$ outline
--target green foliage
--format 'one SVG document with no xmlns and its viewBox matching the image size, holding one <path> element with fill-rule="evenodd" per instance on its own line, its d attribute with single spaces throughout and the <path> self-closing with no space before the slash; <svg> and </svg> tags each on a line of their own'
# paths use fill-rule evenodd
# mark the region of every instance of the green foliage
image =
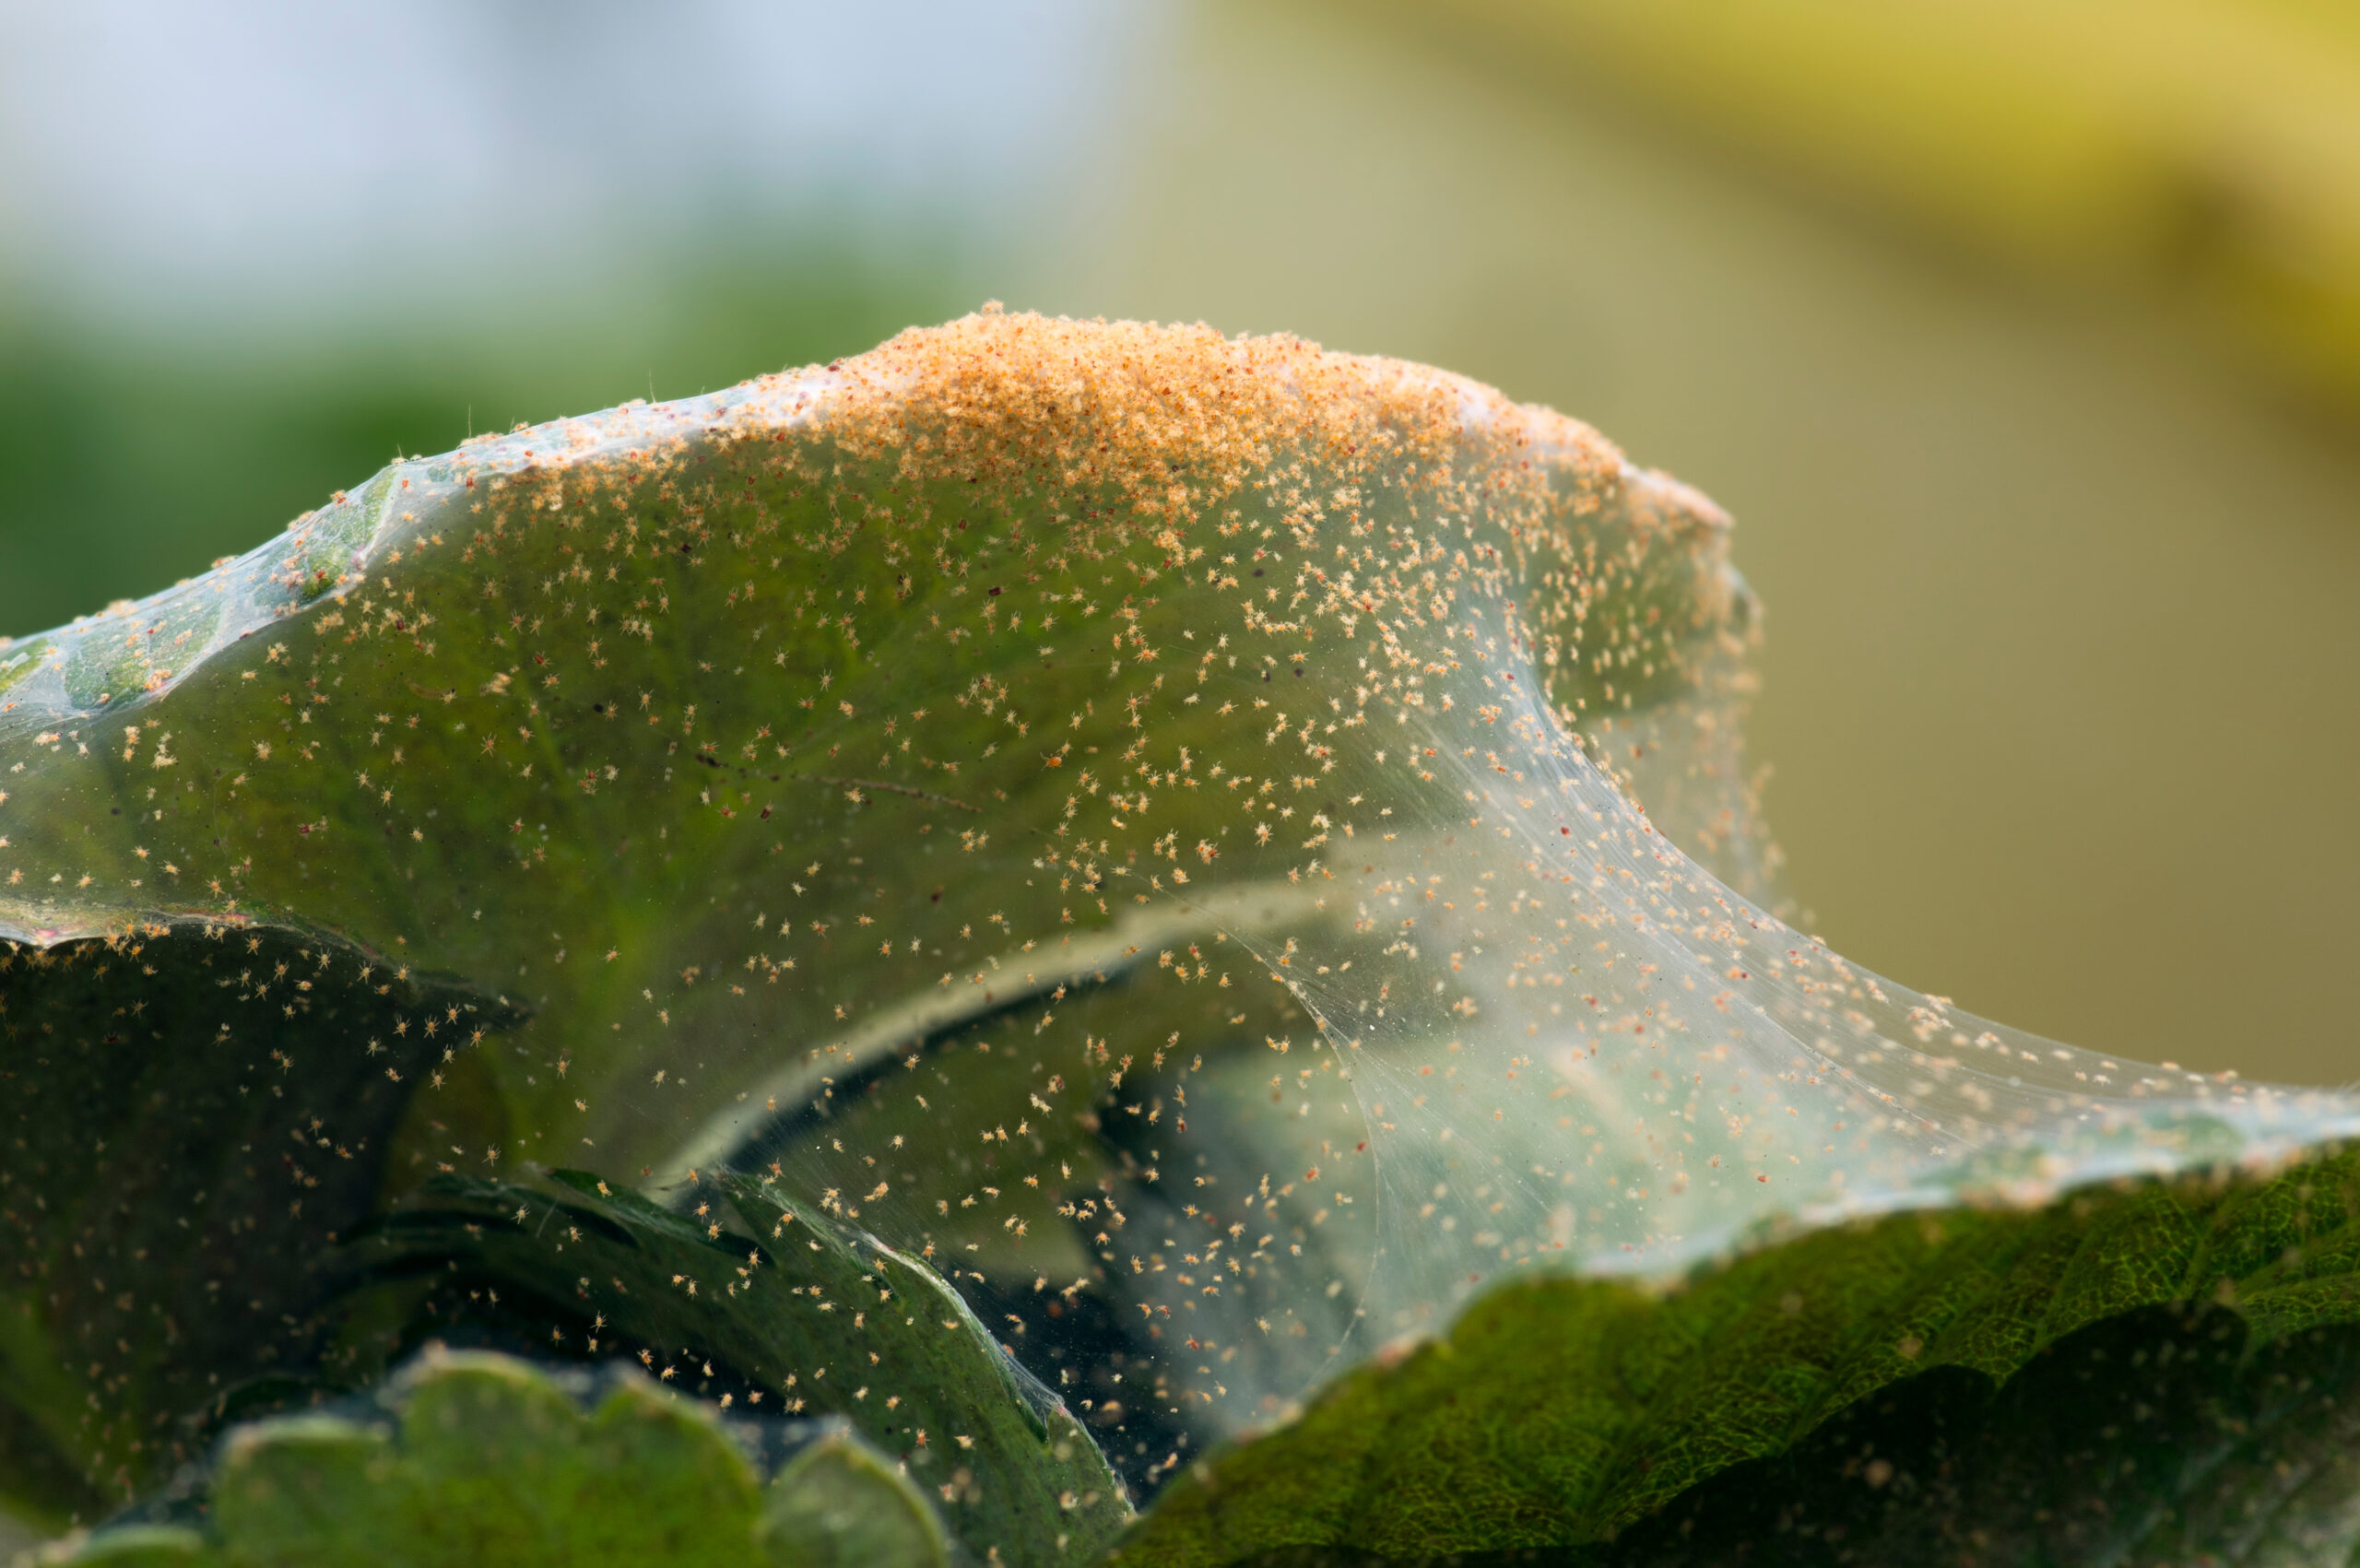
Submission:
<svg viewBox="0 0 2360 1568">
<path fill-rule="evenodd" d="M 1265 1568 L 1410 1568 L 1410 1564 L 1546 1562 L 1563 1568 L 1910 1568 L 1931 1562 L 1970 1568 L 2083 1568 L 2094 1563 L 2189 1568 L 2314 1568 L 2360 1558 L 2354 1433 L 2360 1425 L 2360 1331 L 2316 1329 L 2252 1348 L 2242 1320 L 2224 1308 L 2134 1312 L 2063 1338 L 1995 1393 L 1986 1378 L 1955 1366 L 1906 1379 L 1838 1414 L 1784 1454 L 1731 1467 L 1609 1541 L 1582 1547 L 1398 1558 L 1351 1549 L 1283 1549 L 1242 1559 Z"/>
<path fill-rule="evenodd" d="M 758 1533 L 776 1568 L 861 1568 L 869 1564 L 933 1568 L 948 1563 L 948 1548 L 934 1515 L 903 1478 L 871 1450 L 853 1440 L 832 1436 L 813 1443 L 784 1468 L 770 1491 Z"/>
<path fill-rule="evenodd" d="M 586 1568 L 660 1563 L 688 1568 L 738 1568 L 765 1561 L 784 1568 L 856 1562 L 890 1568 L 943 1568 L 946 1550 L 926 1503 L 889 1462 L 841 1430 L 823 1433 L 792 1458 L 765 1488 L 744 1450 L 702 1408 L 634 1378 L 619 1381 L 591 1414 L 526 1362 L 483 1353 L 432 1354 L 389 1386 L 398 1428 L 332 1414 L 280 1417 L 233 1430 L 213 1477 L 206 1527 L 134 1527 L 96 1535 L 65 1560 L 76 1564 L 203 1564 L 206 1568 L 467 1567 L 478 1564 Z"/>
<path fill-rule="evenodd" d="M 922 1262 L 850 1238 L 837 1221 L 739 1177 L 713 1185 L 734 1228 L 726 1233 L 583 1175 L 561 1174 L 549 1190 L 443 1177 L 372 1229 L 379 1195 L 422 1161 L 417 1145 L 469 1113 L 496 1138 L 498 1118 L 439 1042 L 513 1016 L 499 1000 L 419 980 L 327 938 L 218 927 L 0 956 L 10 1020 L 46 1044 L 14 1106 L 15 1199 L 4 1208 L 19 1282 L 0 1326 L 8 1374 L 0 1384 L 0 1448 L 27 1503 L 99 1517 L 203 1452 L 208 1431 L 248 1408 L 268 1408 L 315 1378 L 341 1387 L 367 1381 L 448 1314 L 424 1312 L 412 1281 L 431 1267 L 507 1299 L 511 1341 L 543 1344 L 560 1321 L 574 1352 L 662 1347 L 667 1373 L 678 1355 L 721 1361 L 742 1408 L 844 1412 L 950 1492 L 943 1504 L 981 1554 L 997 1545 L 1039 1562 L 1086 1557 L 1127 1515 L 1123 1487 L 1074 1420 L 988 1337 L 962 1300 Z M 797 1242 L 746 1244 L 798 1213 Z M 195 1185 L 187 1208 L 159 1193 L 167 1175 Z M 82 1173 L 74 1186 L 36 1186 L 31 1177 L 67 1167 Z M 905 1305 L 926 1303 L 923 1317 L 878 1311 L 879 1291 Z M 408 1091 L 449 1074 L 428 1113 Z M 885 1354 L 891 1387 L 856 1374 Z M 751 1281 L 749 1254 L 785 1265 Z"/>
<path fill-rule="evenodd" d="M 2086 1563 L 2302 1565 L 2348 1563 L 2360 1554 L 2360 1331 L 2347 1325 L 2258 1343 L 2234 1311 L 2193 1304 L 2133 1312 L 2063 1338 L 1995 1393 L 1982 1376 L 1954 1367 L 1917 1376 L 1841 1412 L 1785 1454 L 1726 1470 L 1589 1555 L 1602 1568 L 1697 1568 L 1735 1562 L 1781 1568 L 1835 1562 L 1903 1565 L 1938 1562 L 2060 1568 Z"/>
<path fill-rule="evenodd" d="M 1987 1392 L 2076 1332 L 2113 1322 L 2118 1342 L 2165 1344 L 2141 1310 L 2192 1301 L 2236 1311 L 2256 1352 L 2312 1331 L 2360 1323 L 2360 1157 L 2341 1154 L 2262 1182 L 2187 1181 L 2084 1193 L 2042 1211 L 1963 1209 L 1902 1216 L 1798 1238 L 1701 1275 L 1666 1296 L 1610 1280 L 1558 1280 L 1510 1286 L 1475 1303 L 1444 1338 L 1341 1377 L 1296 1421 L 1191 1469 L 1118 1550 L 1116 1562 L 1154 1566 L 1241 1562 L 1280 1549 L 1340 1549 L 1397 1556 L 1602 1543 L 1732 1466 L 1782 1455 L 1840 1412 L 1856 1410 L 1898 1383 L 1953 1368 Z M 2056 1421 L 2056 1410 L 2024 1410 L 2024 1431 Z"/>
<path fill-rule="evenodd" d="M 10 1265 L 0 1287 L 0 1483 L 40 1513 L 99 1517 L 204 1451 L 204 1427 L 306 1369 L 320 1351 L 322 1267 L 380 1202 L 413 1090 L 442 1055 L 441 1041 L 512 1018 L 503 1004 L 320 935 L 212 926 L 209 931 L 147 928 L 115 943 L 80 942 L 0 953 L 0 1011 L 16 1043 L 0 1120 L 10 1158 L 0 1171 L 0 1239 Z"/>
<path fill-rule="evenodd" d="M 1707 502 L 1632 468 L 1591 432 L 1492 400 L 1469 428 L 1459 384 L 1277 342 L 981 318 L 893 348 L 934 382 L 913 401 L 873 366 L 774 378 L 690 405 L 632 408 L 397 466 L 200 581 L 6 650 L 0 732 L 13 814 L 62 828 L 0 849 L 0 928 L 28 946 L 4 998 L 11 1046 L 46 1073 L 53 1038 L 92 1065 L 4 1158 L 16 1192 L 75 1191 L 112 1170 L 99 1145 L 133 1128 L 158 1157 L 107 1219 L 9 1206 L 45 1263 L 10 1399 L 32 1407 L 7 1484 L 59 1516 L 120 1504 L 171 1470 L 258 1377 L 357 1376 L 353 1342 L 322 1339 L 317 1250 L 442 1173 L 581 1164 L 679 1203 L 695 1170 L 759 1169 L 832 1217 L 957 1265 L 1036 1373 L 1071 1395 L 1142 1487 L 1226 1427 L 1295 1395 L 1348 1345 L 1368 1303 L 1378 1200 L 1365 1115 L 1321 999 L 1294 981 L 1334 972 L 1405 996 L 1373 1015 L 1409 1049 L 1442 1055 L 1476 1002 L 1408 973 L 1446 956 L 1347 923 L 1343 888 L 1384 889 L 1449 849 L 1459 789 L 1373 722 L 1495 725 L 1511 698 L 1552 801 L 1502 802 L 1508 812 L 1628 811 L 1604 781 L 1563 805 L 1575 752 L 1473 637 L 1537 637 L 1559 709 L 1668 770 L 1656 821 L 1717 823 L 1708 849 L 1732 878 L 1759 864 L 1719 739 L 1750 613 Z M 198 1345 L 153 1315 L 193 1296 L 182 1279 L 134 1296 L 155 1367 L 65 1310 L 67 1294 L 112 1302 L 163 1260 L 140 1239 L 225 1222 L 280 1284 Z M 1123 437 L 1088 477 L 1054 468 L 1070 416 L 1023 380 L 1000 389 L 998 422 L 962 423 L 961 379 L 1006 347 L 1053 381 L 1083 351 L 1102 367 L 1091 420 Z M 1308 575 L 1304 454 L 1372 488 L 1348 538 L 1373 561 L 1381 520 L 1396 582 Z M 449 989 L 302 1022 L 392 970 Z M 1456 1259 L 1405 1277 L 1384 1319 L 1434 1312 Z M 1175 456 L 1204 507 L 1185 549 L 1170 517 Z M 227 1206 L 205 1173 L 225 1161 L 271 1194 Z M 1524 1258 L 1552 1245 L 1545 1194 L 1516 1217 Z M 1255 1053 L 1293 1051 L 1295 1098 L 1271 1094 Z M 1524 574 L 1548 592 L 1524 622 L 1504 597 Z M 90 984 L 53 999 L 51 970 L 80 961 Z M 1192 382 L 1233 386 L 1207 428 Z M 1562 884 L 1511 843 L 1505 870 Z M 1650 854 L 1628 821 L 1614 854 Z"/>
<path fill-rule="evenodd" d="M 559 1173 L 547 1188 L 444 1179 L 352 1249 L 351 1261 L 380 1291 L 407 1293 L 426 1281 L 432 1292 L 392 1314 L 358 1316 L 449 1326 L 499 1321 L 521 1340 L 585 1356 L 633 1355 L 661 1377 L 750 1411 L 840 1415 L 938 1498 L 951 1531 L 978 1557 L 1042 1564 L 1089 1560 L 1129 1516 L 1122 1486 L 1084 1429 L 990 1337 L 962 1298 L 926 1264 L 849 1230 L 763 1182 L 723 1176 L 690 1214 L 678 1213 L 577 1173 Z"/>
<path fill-rule="evenodd" d="M 183 1527 L 132 1525 L 110 1529 L 60 1553 L 69 1562 L 109 1568 L 218 1568 L 218 1556 L 196 1530 Z"/>
<path fill-rule="evenodd" d="M 0 1487 L 61 1524 L 139 1502 L 219 1443 L 213 1519 L 230 1559 L 416 1543 L 424 1560 L 592 1551 L 578 1527 L 689 1560 L 763 1536 L 781 1550 L 1085 1562 L 1175 1473 L 1186 1475 L 1124 1550 L 1146 1562 L 1231 1562 L 1274 1551 L 1586 1549 L 1936 1368 L 1991 1383 L 2077 1330 L 2225 1288 L 2263 1347 L 2346 1320 L 2350 1170 L 2336 1161 L 2264 1187 L 2146 1186 L 2036 1208 L 2070 1185 L 2283 1154 L 2352 1128 L 2354 1105 L 2068 1052 L 1879 980 L 1777 921 L 1735 737 L 1753 616 L 1712 505 L 1569 422 L 1434 372 L 1271 340 L 981 315 L 835 367 L 492 439 L 395 467 L 203 580 L 0 652 L 0 804 L 41 830 L 0 845 L 0 1039 L 12 1093 L 0 1155 Z M 431 1344 L 630 1363 L 735 1417 L 844 1417 L 867 1448 L 816 1452 L 770 1498 L 643 1388 L 593 1418 L 513 1364 L 441 1359 L 395 1389 L 400 1433 L 333 1413 Z M 1663 1295 L 1643 1289 L 1800 1216 L 1801 1236 Z M 678 1506 L 601 1524 L 622 1474 L 670 1487 Z M 1193 1459 L 1328 1382 L 1304 1418 L 1213 1462 Z"/>
</svg>

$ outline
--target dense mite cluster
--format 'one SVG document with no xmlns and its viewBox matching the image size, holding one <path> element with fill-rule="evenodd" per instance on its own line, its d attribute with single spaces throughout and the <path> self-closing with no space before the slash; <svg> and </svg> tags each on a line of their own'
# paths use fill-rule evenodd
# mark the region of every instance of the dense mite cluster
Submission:
<svg viewBox="0 0 2360 1568">
<path fill-rule="evenodd" d="M 633 404 L 400 464 L 211 576 L 0 651 L 0 930 L 20 946 L 6 974 L 7 1305 L 99 1413 L 60 1446 L 104 1479 L 188 1409 L 116 1409 L 112 1353 L 69 1304 L 110 1296 L 114 1251 L 216 1222 L 262 1227 L 301 1258 L 443 1179 L 573 1169 L 650 1196 L 720 1239 L 750 1228 L 714 1184 L 746 1177 L 823 1223 L 932 1269 L 1090 1431 L 1135 1488 L 1151 1487 L 1215 1436 L 1277 1417 L 1327 1371 L 1446 1319 L 1487 1282 L 1528 1268 L 1672 1270 L 1779 1216 L 1811 1218 L 2289 1148 L 2349 1122 L 2346 1105 L 2094 1056 L 1996 1027 L 1861 971 L 1781 921 L 1739 745 L 1754 614 L 1717 508 L 1570 420 L 1436 371 L 1203 329 L 1062 322 L 989 311 L 846 360 L 672 405 Z M 772 1408 L 864 1408 L 906 1395 L 883 1350 L 763 1372 Z M 30 1079 L 72 1058 L 140 1149 L 53 1147 Z M 774 1267 L 676 1281 L 680 1290 L 765 1291 L 775 1313 L 866 1321 L 878 1303 L 824 1291 L 779 1246 Z M 250 1357 L 349 1354 L 352 1336 L 252 1294 L 233 1321 Z M 233 1319 L 189 1271 L 176 1299 L 136 1303 L 159 1357 Z M 123 996 L 120 1038 L 65 1040 L 41 1015 L 64 976 Z M 655 1368 L 710 1361 L 696 1345 L 607 1343 Z M 334 989 L 335 1028 L 284 1031 L 307 989 Z M 158 965 L 175 990 L 165 1025 L 138 1010 Z"/>
</svg>

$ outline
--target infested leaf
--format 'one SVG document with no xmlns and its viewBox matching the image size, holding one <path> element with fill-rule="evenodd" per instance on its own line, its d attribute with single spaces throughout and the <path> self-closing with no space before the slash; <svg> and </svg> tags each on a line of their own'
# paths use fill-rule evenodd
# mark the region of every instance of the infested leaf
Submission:
<svg viewBox="0 0 2360 1568">
<path fill-rule="evenodd" d="M 208 577 L 0 651 L 0 932 L 17 944 L 0 998 L 19 1135 L 0 1151 L 6 1223 L 27 1249 L 6 1335 L 6 1485 L 38 1509 L 87 1517 L 151 1487 L 247 1398 L 351 1383 L 454 1319 L 513 1350 L 634 1333 L 648 1352 L 714 1354 L 713 1395 L 814 1398 L 800 1369 L 874 1354 L 875 1385 L 1027 1424 L 1037 1474 L 996 1438 L 947 1503 L 958 1539 L 1084 1553 L 1122 1516 L 1214 1444 L 1287 1417 L 1318 1388 L 1407 1338 L 1474 1332 L 1501 1301 L 1614 1300 L 1770 1236 L 1967 1201 L 2029 1212 L 2085 1184 L 2283 1159 L 2353 1130 L 2352 1101 L 2098 1056 L 2000 1027 L 1862 971 L 1784 922 L 1739 744 L 1756 617 L 1717 508 L 1574 422 L 1436 371 L 1210 333 L 987 312 L 846 360 L 668 406 L 632 405 L 400 463 Z M 830 1268 L 892 1278 L 954 1326 L 865 1347 L 795 1285 L 717 1257 L 791 1213 Z M 2043 1286 L 2080 1321 L 2153 1291 L 2185 1215 L 2142 1208 L 2155 1233 Z M 233 944 L 328 961 L 315 976 L 226 971 Z M 271 1281 L 241 1299 L 206 1276 L 233 1261 Z M 1675 1466 L 1607 1512 L 1674 1496 Z M 897 1431 L 842 1406 L 903 1462 Z"/>
<path fill-rule="evenodd" d="M 445 1180 L 355 1249 L 354 1261 L 389 1291 L 415 1279 L 435 1281 L 435 1293 L 403 1315 L 447 1332 L 500 1322 L 560 1353 L 629 1358 L 664 1383 L 753 1415 L 841 1416 L 921 1486 L 975 1558 L 1044 1563 L 1088 1561 L 1129 1517 L 1123 1488 L 1081 1425 L 992 1338 L 961 1298 L 931 1269 L 754 1180 L 724 1177 L 710 1192 L 728 1227 L 707 1229 L 630 1192 L 599 1194 L 595 1177 L 560 1172 L 548 1188 Z"/>
<path fill-rule="evenodd" d="M 36 1508 L 101 1517 L 151 1480 L 203 1455 L 213 1422 L 272 1394 L 288 1371 L 342 1360 L 323 1339 L 315 1309 L 333 1246 L 371 1215 L 397 1173 L 395 1145 L 429 1135 L 432 1117 L 413 1117 L 410 1089 L 431 1079 L 446 1042 L 504 1024 L 513 1011 L 496 1000 L 322 935 L 218 924 L 131 929 L 114 937 L 0 953 L 0 998 L 11 1052 L 0 1233 L 11 1266 L 0 1279 L 0 1475 Z"/>
</svg>

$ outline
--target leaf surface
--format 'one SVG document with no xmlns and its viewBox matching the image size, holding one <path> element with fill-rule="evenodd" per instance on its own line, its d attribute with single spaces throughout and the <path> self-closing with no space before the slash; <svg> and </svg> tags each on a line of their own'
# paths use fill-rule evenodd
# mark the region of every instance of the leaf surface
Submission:
<svg viewBox="0 0 2360 1568">
<path fill-rule="evenodd" d="M 907 1481 L 863 1445 L 824 1438 L 805 1449 L 775 1478 L 766 1500 L 759 1533 L 777 1568 L 949 1568 L 948 1548 L 931 1510 Z"/>
<path fill-rule="evenodd" d="M 1823 1425 L 1901 1384 L 1950 1368 L 1987 1393 L 2073 1335 L 2170 1303 L 2234 1312 L 2241 1355 L 2360 1319 L 2360 1158 L 2341 1153 L 2261 1181 L 2186 1181 L 2084 1193 L 2044 1211 L 1957 1209 L 1820 1232 L 1742 1257 L 1659 1297 L 1615 1281 L 1567 1280 L 1509 1285 L 1475 1303 L 1444 1338 L 1346 1375 L 1292 1422 L 1189 1470 L 1119 1547 L 1115 1562 L 1159 1565 L 1238 1563 L 1280 1549 L 1341 1549 L 1407 1560 L 1446 1552 L 1602 1544 L 1732 1467 L 1785 1455 Z M 1700 1502 L 1691 1520 L 1715 1522 Z"/>
<path fill-rule="evenodd" d="M 791 1458 L 766 1490 L 741 1445 L 702 1408 L 638 1379 L 617 1380 L 590 1413 L 536 1367 L 509 1356 L 460 1352 L 429 1354 L 384 1390 L 397 1423 L 337 1413 L 278 1417 L 234 1428 L 212 1474 L 205 1527 L 134 1526 L 99 1532 L 65 1559 L 77 1564 L 186 1563 L 192 1568 L 466 1568 L 492 1562 L 524 1568 L 617 1568 L 649 1563 L 730 1568 L 768 1559 L 783 1564 L 869 1562 L 885 1568 L 938 1568 L 948 1562 L 926 1502 L 874 1451 L 841 1429 L 823 1432 Z"/>
</svg>

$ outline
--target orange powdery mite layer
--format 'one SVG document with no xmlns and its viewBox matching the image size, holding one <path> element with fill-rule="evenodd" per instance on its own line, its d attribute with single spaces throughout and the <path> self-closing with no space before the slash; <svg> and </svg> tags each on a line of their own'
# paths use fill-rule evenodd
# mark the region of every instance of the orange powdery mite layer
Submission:
<svg viewBox="0 0 2360 1568">
<path fill-rule="evenodd" d="M 464 1183 L 565 1166 L 664 1204 L 703 1243 L 727 1244 L 720 1172 L 935 1270 L 1143 1492 L 1215 1437 L 1266 1420 L 1377 1345 L 1444 1326 L 1467 1298 L 1520 1272 L 1672 1272 L 1759 1228 L 2229 1159 L 2269 1159 L 2350 1123 L 2348 1102 L 2140 1067 L 2011 1032 L 1863 971 L 1784 923 L 1740 748 L 1756 619 L 1717 508 L 1574 422 L 1438 371 L 1198 328 L 1065 322 L 988 311 L 841 362 L 494 436 L 391 468 L 208 577 L 0 652 L 0 934 L 75 961 L 10 970 L 11 1048 L 86 1036 L 87 1085 L 16 1109 L 0 1174 L 101 1194 L 127 1147 L 190 1151 L 88 1225 L 230 1235 L 265 1267 L 309 1278 L 317 1247 Z M 96 1322 L 54 1315 L 46 1353 L 112 1410 L 72 1463 L 106 1476 L 147 1439 Z M 25 1248 L 112 1301 L 169 1249 L 21 1206 Z M 838 1317 L 805 1279 L 740 1259 L 700 1286 L 794 1320 Z M 291 1151 L 223 1218 L 218 1180 L 189 1179 L 235 1105 L 238 1143 Z M 319 1355 L 301 1303 L 251 1291 L 269 1357 Z M 868 1409 L 835 1352 L 781 1363 L 798 1397 Z M 388 974 L 450 998 L 416 1015 L 373 1000 Z M 585 1271 L 570 1297 L 589 1320 L 632 1305 Z M 160 1339 L 147 1352 L 193 1391 L 214 1373 Z"/>
<path fill-rule="evenodd" d="M 1331 354 L 1296 337 L 1227 338 L 1210 328 L 1096 324 L 986 313 L 938 328 L 913 330 L 843 366 L 844 399 L 833 410 L 847 448 L 866 454 L 895 450 L 910 477 L 966 482 L 1041 484 L 1063 489 L 1103 489 L 1139 516 L 1189 524 L 1238 490 L 1283 450 L 1350 469 L 1398 455 L 1441 462 L 1477 427 L 1504 426 L 1525 439 L 1517 411 L 1494 391 L 1420 366 Z M 1619 458 L 1596 434 L 1551 414 L 1535 415 L 1567 449 L 1587 449 L 1612 469 Z"/>
<path fill-rule="evenodd" d="M 1226 338 L 1210 327 L 1078 322 L 987 312 L 941 327 L 909 330 L 874 351 L 830 369 L 841 388 L 817 407 L 830 434 L 858 457 L 896 456 L 901 475 L 917 484 L 969 485 L 1056 502 L 1076 548 L 1104 533 L 1111 547 L 1143 530 L 1179 557 L 1223 506 L 1280 473 L 1280 519 L 1299 545 L 1360 521 L 1358 480 L 1391 469 L 1445 513 L 1485 512 L 1518 551 L 1572 555 L 1565 521 L 1597 513 L 1602 499 L 1634 480 L 1637 532 L 1702 536 L 1717 558 L 1729 519 L 1701 495 L 1659 476 L 1634 472 L 1616 448 L 1587 425 L 1457 376 L 1405 361 L 1331 353 L 1292 336 Z M 1551 575 L 1559 601 L 1536 607 L 1544 626 L 1578 619 L 1592 591 L 1578 570 Z M 1697 607 L 1700 618 L 1729 616 L 1736 595 L 1727 591 Z M 1376 584 L 1363 593 L 1362 607 L 1373 612 L 1388 592 Z M 1322 576 L 1330 607 L 1351 600 Z"/>
</svg>

